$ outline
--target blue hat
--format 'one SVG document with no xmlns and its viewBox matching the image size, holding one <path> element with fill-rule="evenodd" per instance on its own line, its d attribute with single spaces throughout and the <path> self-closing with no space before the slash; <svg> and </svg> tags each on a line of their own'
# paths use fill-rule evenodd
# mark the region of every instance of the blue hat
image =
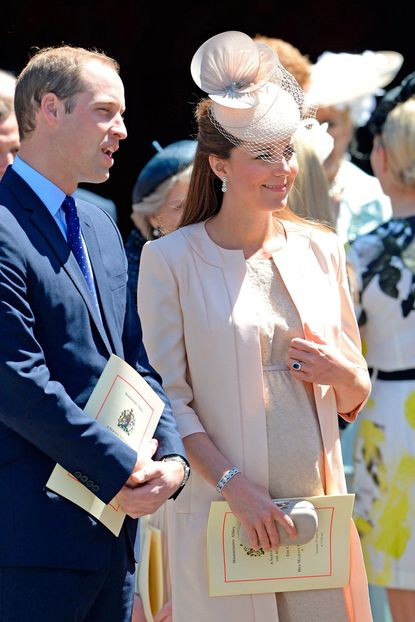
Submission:
<svg viewBox="0 0 415 622">
<path fill-rule="evenodd" d="M 156 142 L 152 144 L 158 149 L 158 153 L 151 158 L 141 171 L 134 186 L 132 194 L 132 199 L 133 203 L 139 203 L 146 197 L 152 194 L 160 184 L 189 166 L 193 161 L 195 154 L 197 142 L 193 140 L 182 140 L 173 143 L 163 148 Z"/>
</svg>

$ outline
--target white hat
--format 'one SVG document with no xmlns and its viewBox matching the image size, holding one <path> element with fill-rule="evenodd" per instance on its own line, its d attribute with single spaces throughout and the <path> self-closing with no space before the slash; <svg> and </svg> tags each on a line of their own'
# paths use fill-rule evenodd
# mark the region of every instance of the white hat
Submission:
<svg viewBox="0 0 415 622">
<path fill-rule="evenodd" d="M 201 45 L 193 57 L 191 64 L 191 74 L 196 84 L 214 101 L 224 106 L 245 109 L 256 105 L 255 92 L 269 81 L 275 71 L 276 57 L 274 51 L 267 45 L 254 42 L 248 35 L 237 31 L 229 31 L 214 36 Z"/>
<path fill-rule="evenodd" d="M 312 67 L 310 86 L 307 96 L 320 107 L 328 107 L 333 106 L 342 108 L 347 107 L 354 108 L 353 113 L 354 120 L 357 125 L 363 125 L 367 120 L 372 108 L 376 104 L 374 96 L 384 93 L 381 89 L 389 84 L 396 76 L 403 63 L 403 57 L 400 53 L 392 51 L 383 51 L 375 52 L 368 50 L 360 54 L 324 52 Z"/>
<path fill-rule="evenodd" d="M 306 107 L 303 91 L 294 78 L 284 69 L 272 48 L 264 44 L 253 41 L 248 35 L 237 31 L 229 31 L 217 35 L 206 41 L 197 51 L 192 59 L 191 68 L 192 77 L 198 86 L 207 93 L 212 102 L 209 112 L 212 121 L 219 131 L 235 145 L 240 146 L 249 152 L 263 152 L 264 159 L 271 161 L 278 161 L 301 122 L 306 122 L 315 115 L 315 109 Z"/>
</svg>

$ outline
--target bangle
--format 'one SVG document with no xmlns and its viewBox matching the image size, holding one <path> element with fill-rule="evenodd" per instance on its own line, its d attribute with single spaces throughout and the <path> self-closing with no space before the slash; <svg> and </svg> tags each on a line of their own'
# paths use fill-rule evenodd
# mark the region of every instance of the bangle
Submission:
<svg viewBox="0 0 415 622">
<path fill-rule="evenodd" d="M 241 473 L 240 469 L 236 467 L 229 468 L 231 469 L 226 470 L 222 476 L 218 481 L 216 485 L 216 491 L 221 494 L 223 489 L 226 485 L 233 477 L 239 473 Z"/>
</svg>

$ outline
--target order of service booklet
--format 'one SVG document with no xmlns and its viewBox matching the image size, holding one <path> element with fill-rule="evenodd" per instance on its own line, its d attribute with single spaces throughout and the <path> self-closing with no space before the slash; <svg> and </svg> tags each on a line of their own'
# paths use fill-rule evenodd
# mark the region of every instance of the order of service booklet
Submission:
<svg viewBox="0 0 415 622">
<path fill-rule="evenodd" d="M 119 357 L 112 354 L 109 359 L 83 411 L 93 418 L 138 452 L 142 442 L 152 438 L 165 404 L 139 373 Z M 66 470 L 57 463 L 46 485 L 48 488 L 78 505 L 99 520 L 118 537 L 125 517 L 116 498 L 107 504 L 103 502 Z"/>
<path fill-rule="evenodd" d="M 228 504 L 223 501 L 212 501 L 209 516 L 207 534 L 208 567 L 209 575 L 209 596 L 218 596 L 280 592 L 343 587 L 348 583 L 350 562 L 350 524 L 354 501 L 354 494 L 306 497 L 315 507 L 318 518 L 318 526 L 315 537 L 308 544 L 285 546 L 266 552 L 261 549 L 257 551 L 243 545 L 238 536 L 240 523 L 231 511 Z"/>
<path fill-rule="evenodd" d="M 154 622 L 154 617 L 161 608 L 163 604 L 164 595 L 163 591 L 164 577 L 161 530 L 157 527 L 151 524 L 151 514 L 140 518 L 140 559 L 136 576 L 136 590 L 140 595 L 142 602 L 143 608 L 147 622 Z"/>
</svg>

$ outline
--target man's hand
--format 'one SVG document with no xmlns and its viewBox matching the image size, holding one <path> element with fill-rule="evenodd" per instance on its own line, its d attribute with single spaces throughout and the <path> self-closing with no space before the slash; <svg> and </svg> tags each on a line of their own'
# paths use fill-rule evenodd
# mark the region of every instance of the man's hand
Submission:
<svg viewBox="0 0 415 622">
<path fill-rule="evenodd" d="M 174 461 L 150 461 L 140 469 L 133 472 L 129 479 L 117 495 L 117 498 L 123 511 L 132 518 L 137 518 L 155 512 L 179 487 L 183 481 L 184 473 L 184 469 L 180 462 Z"/>
<path fill-rule="evenodd" d="M 145 465 L 152 461 L 152 457 L 155 453 L 157 449 L 158 445 L 158 441 L 154 438 L 147 441 L 143 442 L 138 456 L 136 464 L 129 478 L 126 483 L 127 486 L 132 487 L 137 486 L 137 481 L 133 478 L 134 474 L 141 470 Z"/>
</svg>

